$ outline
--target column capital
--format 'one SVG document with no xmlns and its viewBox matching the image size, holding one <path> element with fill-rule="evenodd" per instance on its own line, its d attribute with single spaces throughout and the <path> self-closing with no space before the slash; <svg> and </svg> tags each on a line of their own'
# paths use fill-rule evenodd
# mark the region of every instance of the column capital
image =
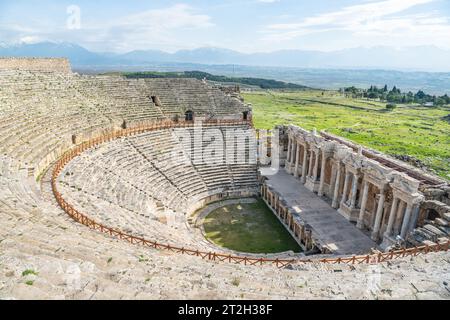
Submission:
<svg viewBox="0 0 450 320">
<path fill-rule="evenodd" d="M 380 194 L 386 192 L 388 189 L 389 184 L 387 183 L 385 183 L 377 186 L 379 189 L 380 190 Z"/>
<path fill-rule="evenodd" d="M 412 206 L 416 206 L 421 204 L 424 200 L 425 202 L 425 197 L 421 195 L 413 199 L 412 203 L 411 201 Z"/>
</svg>

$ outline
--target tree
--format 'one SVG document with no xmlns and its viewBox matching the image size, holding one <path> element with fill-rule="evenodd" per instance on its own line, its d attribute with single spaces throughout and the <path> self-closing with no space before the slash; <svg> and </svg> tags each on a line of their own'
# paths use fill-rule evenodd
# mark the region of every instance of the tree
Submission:
<svg viewBox="0 0 450 320">
<path fill-rule="evenodd" d="M 446 104 L 446 100 L 442 97 L 438 97 L 435 102 L 436 105 L 441 106 L 445 105 Z"/>
<path fill-rule="evenodd" d="M 421 90 L 420 90 L 416 93 L 415 97 L 420 100 L 423 100 L 425 98 L 426 94 Z"/>
<path fill-rule="evenodd" d="M 428 102 L 432 102 L 436 105 L 446 105 L 450 104 L 450 97 L 446 94 L 442 96 L 433 96 L 425 93 L 424 91 L 420 90 L 415 94 L 410 91 L 406 93 L 402 93 L 400 89 L 395 86 L 389 92 L 386 84 L 383 88 L 378 88 L 374 85 L 372 85 L 367 89 L 360 89 L 353 86 L 341 89 L 339 90 L 344 93 L 345 93 L 347 97 L 350 96 L 354 98 L 364 97 L 370 99 L 378 99 L 381 101 L 385 101 L 389 103 L 396 104 L 398 103 L 407 104 L 413 103 L 424 104 Z"/>
</svg>

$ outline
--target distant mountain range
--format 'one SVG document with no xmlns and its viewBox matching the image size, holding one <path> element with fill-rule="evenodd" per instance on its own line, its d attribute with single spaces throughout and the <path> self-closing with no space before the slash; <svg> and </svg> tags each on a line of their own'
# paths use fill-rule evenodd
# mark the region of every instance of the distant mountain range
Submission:
<svg viewBox="0 0 450 320">
<path fill-rule="evenodd" d="M 92 52 L 78 45 L 69 43 L 61 43 L 44 42 L 35 44 L 25 44 L 10 46 L 0 45 L 0 56 L 17 56 L 26 57 L 31 56 L 40 57 L 45 56 L 68 57 L 75 68 L 81 68 L 89 66 L 107 66 L 111 67 L 128 66 L 141 66 L 165 63 L 185 63 L 211 65 L 232 65 L 288 67 L 305 68 L 339 68 L 356 69 L 367 68 L 444 72 L 450 72 L 450 51 L 431 46 L 421 46 L 398 49 L 387 47 L 358 48 L 329 52 L 294 50 L 284 50 L 267 53 L 256 53 L 248 54 L 220 48 L 202 48 L 191 50 L 183 50 L 173 53 L 169 53 L 157 50 L 140 50 L 122 54 Z"/>
<path fill-rule="evenodd" d="M 390 87 L 396 86 L 405 91 L 423 90 L 427 93 L 441 95 L 450 92 L 450 52 L 436 47 L 415 47 L 399 50 L 387 47 L 365 48 L 358 48 L 332 52 L 301 51 L 297 50 L 247 54 L 225 49 L 209 48 L 201 48 L 193 50 L 183 50 L 173 53 L 155 50 L 143 51 L 134 51 L 124 54 L 92 52 L 76 44 L 43 42 L 35 44 L 26 44 L 10 46 L 0 44 L 0 56 L 39 57 L 68 57 L 75 71 L 85 73 L 94 73 L 114 71 L 126 71 L 130 72 L 145 71 L 177 72 L 188 71 L 201 71 L 231 77 L 247 77 L 277 80 L 315 88 L 332 89 L 352 86 L 367 88 L 373 85 L 382 86 L 386 84 Z"/>
</svg>

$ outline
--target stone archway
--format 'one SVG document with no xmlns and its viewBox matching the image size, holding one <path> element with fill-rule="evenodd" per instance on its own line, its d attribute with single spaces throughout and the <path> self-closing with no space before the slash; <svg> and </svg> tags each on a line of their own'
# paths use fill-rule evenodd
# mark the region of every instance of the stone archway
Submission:
<svg viewBox="0 0 450 320">
<path fill-rule="evenodd" d="M 185 121 L 193 121 L 194 119 L 194 115 L 193 111 L 189 110 L 185 112 Z"/>
<path fill-rule="evenodd" d="M 420 209 L 420 213 L 418 221 L 418 225 L 423 225 L 425 220 L 429 220 L 432 221 L 436 219 L 437 218 L 441 218 L 443 217 L 445 213 L 450 212 L 450 206 L 447 205 L 441 202 L 434 200 L 430 200 L 423 202 Z"/>
<path fill-rule="evenodd" d="M 442 216 L 434 209 L 427 209 L 426 212 L 425 219 L 428 220 L 433 221 L 437 218 L 439 218 Z"/>
</svg>

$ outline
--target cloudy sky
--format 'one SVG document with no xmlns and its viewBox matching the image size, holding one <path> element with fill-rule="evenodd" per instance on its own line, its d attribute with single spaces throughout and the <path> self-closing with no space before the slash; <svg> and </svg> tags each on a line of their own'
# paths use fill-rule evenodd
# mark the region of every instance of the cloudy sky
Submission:
<svg viewBox="0 0 450 320">
<path fill-rule="evenodd" d="M 225 48 L 246 52 L 273 51 L 281 49 L 306 49 L 328 51 L 361 46 L 368 47 L 384 45 L 398 47 L 429 45 L 450 49 L 450 0 L 240 0 L 180 0 L 176 1 L 144 0 L 110 1 L 58 0 L 0 0 L 0 44 L 25 43 L 48 41 L 77 43 L 91 50 L 100 51 L 124 52 L 139 49 L 157 49 L 171 52 L 181 49 L 189 49 L 208 46 Z"/>
</svg>

